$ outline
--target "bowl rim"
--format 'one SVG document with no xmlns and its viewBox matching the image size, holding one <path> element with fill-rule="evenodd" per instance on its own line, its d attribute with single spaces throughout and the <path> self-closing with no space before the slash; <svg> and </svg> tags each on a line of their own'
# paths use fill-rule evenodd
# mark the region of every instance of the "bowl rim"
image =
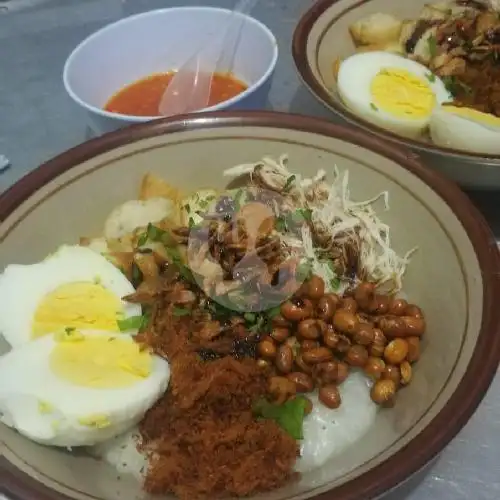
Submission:
<svg viewBox="0 0 500 500">
<path fill-rule="evenodd" d="M 368 132 L 376 135 L 380 138 L 390 141 L 404 147 L 409 147 L 420 152 L 431 153 L 473 163 L 480 162 L 495 166 L 500 166 L 500 154 L 494 155 L 463 151 L 458 149 L 440 146 L 404 137 L 364 120 L 336 101 L 332 97 L 325 89 L 313 72 L 307 56 L 307 47 L 310 34 L 319 18 L 332 6 L 342 0 L 318 0 L 302 16 L 295 28 L 292 39 L 292 55 L 297 72 L 304 85 L 318 101 L 353 125 L 361 128 Z M 332 26 L 341 16 L 368 3 L 372 0 L 353 0 L 352 5 L 347 6 L 341 13 L 328 22 L 328 27 Z"/>
<path fill-rule="evenodd" d="M 73 101 L 87 111 L 102 117 L 132 124 L 147 122 L 162 117 L 156 116 L 139 116 L 122 114 L 108 111 L 93 105 L 81 98 L 72 88 L 69 75 L 72 65 L 79 54 L 87 45 L 106 32 L 114 29 L 118 26 L 124 27 L 141 19 L 178 11 L 207 11 L 224 13 L 228 15 L 233 11 L 224 8 L 205 6 L 183 6 L 151 10 L 128 16 L 106 25 L 92 33 L 84 39 L 71 51 L 64 64 L 62 76 L 64 88 Z M 272 59 L 265 72 L 255 82 L 248 86 L 246 90 L 231 98 L 203 109 L 204 112 L 221 110 L 237 103 L 254 93 L 272 76 L 277 64 L 279 53 L 278 45 L 275 35 L 263 22 L 249 15 L 238 13 L 237 15 L 243 18 L 248 22 L 257 26 L 267 37 L 272 45 Z"/>
<path fill-rule="evenodd" d="M 241 111 L 237 112 L 208 112 L 174 117 L 128 127 L 96 138 L 75 147 L 44 163 L 0 195 L 0 220 L 4 220 L 28 198 L 50 181 L 84 161 L 119 147 L 141 140 L 178 132 L 237 127 L 261 127 L 275 129 L 285 129 L 336 138 L 364 148 L 390 159 L 422 180 L 450 207 L 465 229 L 474 248 L 481 270 L 484 300 L 481 327 L 473 353 L 462 379 L 446 404 L 425 428 L 402 449 L 369 471 L 333 489 L 312 497 L 316 500 L 356 500 L 376 497 L 393 489 L 418 472 L 445 448 L 469 420 L 483 398 L 495 375 L 500 361 L 500 309 L 498 303 L 500 296 L 500 255 L 493 235 L 482 215 L 458 186 L 439 173 L 423 165 L 416 154 L 389 143 L 381 142 L 378 138 L 359 129 L 337 125 L 321 119 L 299 115 L 265 111 Z M 21 471 L 3 457 L 0 460 L 0 489 L 15 500 L 71 500 L 68 496 L 52 490 Z"/>
</svg>

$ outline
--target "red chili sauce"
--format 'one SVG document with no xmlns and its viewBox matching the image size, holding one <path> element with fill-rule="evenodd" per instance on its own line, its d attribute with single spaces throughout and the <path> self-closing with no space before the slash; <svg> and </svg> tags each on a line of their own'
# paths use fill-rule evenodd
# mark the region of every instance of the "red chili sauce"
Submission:
<svg viewBox="0 0 500 500">
<path fill-rule="evenodd" d="M 154 74 L 139 80 L 121 89 L 113 95 L 105 105 L 104 110 L 116 113 L 135 116 L 160 116 L 158 109 L 160 101 L 165 90 L 175 73 L 175 72 Z M 209 99 L 208 106 L 212 106 L 232 98 L 245 91 L 248 87 L 246 84 L 239 80 L 230 73 L 215 73 L 213 77 Z"/>
</svg>

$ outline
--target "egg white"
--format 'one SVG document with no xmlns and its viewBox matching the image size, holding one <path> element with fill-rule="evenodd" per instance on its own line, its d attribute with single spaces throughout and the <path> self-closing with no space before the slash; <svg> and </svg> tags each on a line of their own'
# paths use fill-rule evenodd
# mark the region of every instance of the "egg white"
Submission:
<svg viewBox="0 0 500 500">
<path fill-rule="evenodd" d="M 429 128 L 431 138 L 435 145 L 479 153 L 496 155 L 500 154 L 500 127 L 495 127 L 492 125 L 476 121 L 472 118 L 459 116 L 453 113 L 447 111 L 442 107 L 438 107 L 434 111 L 430 121 Z"/>
<path fill-rule="evenodd" d="M 67 447 L 93 445 L 115 437 L 131 428 L 139 422 L 147 411 L 167 389 L 170 376 L 169 364 L 164 359 L 154 356 L 152 371 L 149 377 L 129 387 L 116 389 L 90 388 L 78 386 L 57 377 L 51 370 L 49 364 L 49 356 L 56 343 L 52 334 L 40 338 L 11 351 L 0 358 L 0 421 L 32 440 L 42 444 Z M 102 428 L 90 427 L 79 423 L 79 419 L 92 417 L 96 415 L 104 415 L 110 424 Z M 90 331 L 82 331 L 86 335 L 103 335 L 109 338 L 115 337 L 132 342 L 133 338 L 129 335 Z"/>
<path fill-rule="evenodd" d="M 376 51 L 356 54 L 346 59 L 341 63 L 338 74 L 337 83 L 338 92 L 343 102 L 353 113 L 366 120 L 383 128 L 404 136 L 412 138 L 417 138 L 429 124 L 431 115 L 417 119 L 413 118 L 407 119 L 393 115 L 375 107 L 372 101 L 370 86 L 373 79 L 380 71 L 386 68 L 396 68 L 405 70 L 426 81 L 436 97 L 437 105 L 454 100 L 447 90 L 443 82 L 427 68 L 421 64 L 401 56 L 385 52 Z"/>
<path fill-rule="evenodd" d="M 378 408 L 370 397 L 370 390 L 371 383 L 361 372 L 353 372 L 345 382 L 339 386 L 342 403 L 338 409 L 329 409 L 320 403 L 316 394 L 308 395 L 313 403 L 313 411 L 305 418 L 303 430 L 304 438 L 301 443 L 301 456 L 297 463 L 296 469 L 300 472 L 306 472 L 322 466 L 329 460 L 340 454 L 360 439 L 369 431 L 375 420 Z"/>
<path fill-rule="evenodd" d="M 124 302 L 121 298 L 134 292 L 134 288 L 121 271 L 111 264 L 107 259 L 88 248 L 79 246 L 63 246 L 40 263 L 28 265 L 9 265 L 0 277 L 0 332 L 12 347 L 16 347 L 30 341 L 32 337 L 32 324 L 35 313 L 40 302 L 46 295 L 62 284 L 74 282 L 98 282 L 105 288 L 117 296 L 121 301 L 124 318 L 141 315 L 142 311 L 140 305 Z"/>
</svg>

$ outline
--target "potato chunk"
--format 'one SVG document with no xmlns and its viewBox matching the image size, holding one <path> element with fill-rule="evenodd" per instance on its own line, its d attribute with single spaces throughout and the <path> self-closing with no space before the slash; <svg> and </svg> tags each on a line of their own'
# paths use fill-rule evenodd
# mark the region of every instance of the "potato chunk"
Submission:
<svg viewBox="0 0 500 500">
<path fill-rule="evenodd" d="M 358 53 L 366 52 L 381 51 L 388 52 L 396 54 L 405 54 L 404 49 L 402 45 L 398 41 L 394 41 L 387 44 L 379 44 L 363 45 L 358 47 L 357 50 Z"/>
<path fill-rule="evenodd" d="M 398 40 L 403 22 L 390 14 L 382 13 L 375 13 L 361 19 L 349 26 L 349 31 L 356 45 L 370 45 L 374 44 L 378 45 L 387 44 Z"/>
</svg>

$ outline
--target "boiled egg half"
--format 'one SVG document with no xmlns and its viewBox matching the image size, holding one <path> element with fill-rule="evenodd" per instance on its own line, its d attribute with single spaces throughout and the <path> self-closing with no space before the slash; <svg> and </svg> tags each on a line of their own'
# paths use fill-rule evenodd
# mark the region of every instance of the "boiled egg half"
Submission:
<svg viewBox="0 0 500 500">
<path fill-rule="evenodd" d="M 500 154 L 500 118 L 490 114 L 481 112 L 470 108 L 448 105 L 437 107 L 434 111 L 430 121 L 430 125 L 429 129 L 432 141 L 439 146 L 447 147 L 464 150 L 471 152 L 496 155 Z"/>
<path fill-rule="evenodd" d="M 125 334 L 70 329 L 46 336 L 12 350 L 0 358 L 0 421 L 32 440 L 42 444 L 69 447 L 95 444 L 114 437 L 137 424 L 148 410 L 166 390 L 171 372 L 167 361 L 151 354 L 134 341 L 132 336 Z"/>
<path fill-rule="evenodd" d="M 340 97 L 346 106 L 355 114 L 378 126 L 409 138 L 417 138 L 428 126 L 434 109 L 440 104 L 452 101 L 452 97 L 441 80 L 424 66 L 416 62 L 398 55 L 385 52 L 376 51 L 353 55 L 342 62 L 338 71 L 337 86 Z"/>
<path fill-rule="evenodd" d="M 0 277 L 0 332 L 12 347 L 16 347 L 51 332 L 62 330 L 67 327 L 111 331 L 120 331 L 120 325 L 126 324 L 125 320 L 135 316 L 140 317 L 142 311 L 139 305 L 127 303 L 121 298 L 134 292 L 134 288 L 122 272 L 102 256 L 87 248 L 79 246 L 64 246 L 43 261 L 32 265 L 9 265 Z"/>
</svg>

